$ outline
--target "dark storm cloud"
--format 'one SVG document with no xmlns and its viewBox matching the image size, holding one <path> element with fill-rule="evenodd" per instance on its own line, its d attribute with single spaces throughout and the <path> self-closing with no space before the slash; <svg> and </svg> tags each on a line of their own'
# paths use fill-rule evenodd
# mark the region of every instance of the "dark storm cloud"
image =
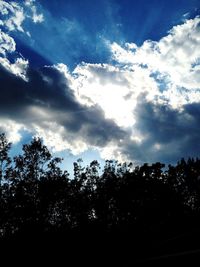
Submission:
<svg viewBox="0 0 200 267">
<path fill-rule="evenodd" d="M 199 156 L 200 152 L 200 103 L 195 103 L 184 105 L 181 110 L 172 109 L 169 105 L 161 104 L 155 104 L 151 102 L 147 102 L 144 97 L 139 99 L 135 113 L 137 122 L 134 127 L 145 138 L 140 142 L 135 142 L 129 139 L 125 140 L 121 145 L 120 151 L 133 160 L 139 163 L 161 161 L 168 163 L 177 161 L 182 157 L 194 157 Z"/>
<path fill-rule="evenodd" d="M 101 108 L 97 106 L 88 109 L 77 102 L 72 91 L 67 84 L 67 81 L 63 74 L 53 67 L 45 67 L 39 70 L 35 70 L 29 69 L 27 77 L 30 81 L 26 82 L 1 68 L 0 73 L 1 94 L 0 101 L 0 117 L 13 120 L 24 125 L 29 129 L 33 123 L 46 130 L 48 126 L 48 123 L 52 123 L 56 122 L 58 126 L 64 127 L 66 136 L 69 132 L 75 139 L 80 136 L 84 141 L 90 145 L 103 146 L 111 140 L 116 140 L 123 137 L 125 133 L 111 120 L 106 120 L 103 112 Z M 52 129 L 56 132 L 58 129 Z"/>
<path fill-rule="evenodd" d="M 1 95 L 0 104 L 0 108 L 1 114 L 6 114 L 10 117 L 18 116 L 25 111 L 31 105 L 35 105 L 39 107 L 44 107 L 51 109 L 63 109 L 65 105 L 67 110 L 72 110 L 78 108 L 78 104 L 75 103 L 71 90 L 68 89 L 64 82 L 64 77 L 56 70 L 52 68 L 44 68 L 39 71 L 29 70 L 28 77 L 30 82 L 26 82 L 1 68 L 0 73 Z M 26 114 L 23 115 L 26 116 Z"/>
</svg>

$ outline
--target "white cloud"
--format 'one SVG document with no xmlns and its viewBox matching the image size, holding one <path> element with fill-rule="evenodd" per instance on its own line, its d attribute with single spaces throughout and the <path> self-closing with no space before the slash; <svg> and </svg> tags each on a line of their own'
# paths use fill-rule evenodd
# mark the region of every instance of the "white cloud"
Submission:
<svg viewBox="0 0 200 267">
<path fill-rule="evenodd" d="M 113 159 L 118 160 L 120 162 L 128 162 L 130 160 L 125 154 L 121 153 L 121 149 L 120 151 L 118 144 L 116 142 L 112 142 L 110 143 L 105 147 L 99 149 L 99 151 L 101 158 L 106 160 L 109 159 L 107 160 Z"/>
<path fill-rule="evenodd" d="M 139 95 L 144 94 L 147 100 L 159 103 L 168 103 L 174 108 L 181 108 L 184 104 L 196 102 L 200 101 L 200 41 L 200 18 L 197 17 L 192 20 L 187 20 L 184 24 L 173 27 L 166 37 L 157 42 L 149 40 L 144 42 L 140 48 L 134 43 L 128 43 L 123 47 L 115 43 L 110 45 L 115 64 L 91 64 L 83 63 L 77 66 L 71 75 L 67 69 L 65 75 L 74 91 L 78 100 L 83 104 L 89 106 L 97 104 L 104 110 L 106 118 L 112 118 L 121 127 L 134 127 L 135 120 L 134 115 L 134 110 L 137 104 L 137 99 Z"/>
<path fill-rule="evenodd" d="M 34 4 L 35 0 L 25 0 L 25 5 L 28 6 L 32 6 Z"/>
<path fill-rule="evenodd" d="M 10 31 L 18 30 L 19 31 L 24 32 L 23 27 L 22 29 L 22 24 L 25 19 L 25 16 L 24 11 L 22 6 L 15 2 L 10 2 L 8 3 L 4 1 L 0 1 L 0 12 L 3 17 L 4 15 L 4 19 L 2 20 L 1 21 L 1 25 L 5 27 Z"/>
<path fill-rule="evenodd" d="M 175 108 L 186 103 L 194 101 L 194 94 L 197 101 L 200 101 L 200 96 L 199 92 L 200 86 L 200 30 L 200 17 L 195 17 L 197 18 L 187 20 L 181 25 L 173 27 L 169 34 L 157 42 L 149 40 L 144 42 L 142 46 L 138 47 L 134 44 L 126 44 L 124 48 L 114 42 L 111 46 L 111 50 L 113 54 L 113 59 L 119 64 L 121 64 L 134 71 L 137 67 L 144 66 L 149 70 L 149 74 L 153 77 L 153 75 L 159 75 L 163 77 L 162 82 L 161 80 L 162 85 L 166 87 L 164 91 L 161 95 L 162 99 L 164 96 Z M 177 103 L 171 93 L 178 95 Z M 188 89 L 188 93 L 185 89 L 184 88 Z"/>
<path fill-rule="evenodd" d="M 33 13 L 32 18 L 33 22 L 36 23 L 40 23 L 44 21 L 44 17 L 43 14 L 40 13 L 39 15 L 37 12 L 36 6 L 32 6 L 32 8 L 31 8 Z"/>
<path fill-rule="evenodd" d="M 20 57 L 16 58 L 15 62 L 13 63 L 10 62 L 7 57 L 7 54 L 12 53 L 14 53 L 16 49 L 16 44 L 13 38 L 9 36 L 9 35 L 5 33 L 0 29 L 0 65 L 1 65 L 10 72 L 20 77 L 25 80 L 27 80 L 26 74 L 28 67 L 28 60 L 21 58 Z"/>
<path fill-rule="evenodd" d="M 46 68 L 45 72 L 40 74 L 45 85 L 50 90 L 53 86 L 61 90 L 60 86 L 66 88 L 69 99 L 64 110 L 65 104 L 61 103 L 65 95 L 62 91 L 58 103 L 50 99 L 48 109 L 39 108 L 43 103 L 46 96 L 39 98 L 33 99 L 37 105 L 28 108 L 26 116 L 31 118 L 28 128 L 44 138 L 45 143 L 56 151 L 67 149 L 76 155 L 92 147 L 97 148 L 103 158 L 115 158 L 123 161 L 129 159 L 130 147 L 133 151 L 131 156 L 137 158 L 146 159 L 140 150 L 147 151 L 147 156 L 153 152 L 162 153 L 166 147 L 164 130 L 170 132 L 161 119 L 161 112 L 165 113 L 164 121 L 169 122 L 168 114 L 171 115 L 176 109 L 178 121 L 185 104 L 200 102 L 200 17 L 191 20 L 187 20 L 181 25 L 175 26 L 167 35 L 157 42 L 149 40 L 144 42 L 140 47 L 133 43 L 128 43 L 122 46 L 116 43 L 111 44 L 112 60 L 110 64 L 97 64 L 81 63 L 71 73 L 65 64 L 60 64 Z M 29 62 L 20 57 L 12 64 L 6 57 L 7 53 L 15 51 L 15 41 L 5 33 L 0 30 L 0 51 L 2 55 L 0 62 L 7 70 L 26 80 L 26 73 Z M 121 130 L 125 131 L 124 137 L 114 140 L 107 137 L 107 129 L 102 129 L 102 124 L 98 125 L 97 113 L 91 113 L 92 108 L 98 106 L 103 110 L 107 119 L 114 120 Z M 68 88 L 72 89 L 83 111 L 70 110 L 70 92 Z M 102 148 L 103 138 L 99 141 L 92 138 L 98 131 L 100 139 L 101 133 L 105 134 L 106 147 Z M 58 79 L 55 73 L 53 77 L 47 72 L 52 69 L 56 69 L 66 77 Z M 156 127 L 161 129 L 152 129 L 149 122 L 151 113 L 157 123 Z M 26 6 L 32 8 L 36 1 L 26 0 Z M 156 131 L 160 131 L 160 140 L 156 140 Z M 144 114 L 140 117 L 143 102 L 145 107 Z M 171 109 L 167 110 L 161 108 L 161 106 L 169 105 Z M 9 10 L 6 5 L 2 12 L 6 14 Z M 60 93 L 49 90 L 54 97 Z M 174 148 L 174 139 L 170 137 L 173 140 L 168 142 Z M 35 17 L 35 21 L 32 15 L 33 22 L 43 19 Z M 85 112 L 85 116 L 76 115 L 76 112 L 81 114 Z M 138 109 L 138 98 L 142 102 Z M 70 127 L 78 128 L 70 132 Z M 188 126 L 180 125 L 180 129 Z M 189 116 L 191 112 L 184 112 Z M 93 124 L 96 128 L 93 133 Z M 59 106 L 63 105 L 58 112 Z M 174 118 L 174 123 L 178 122 Z M 84 123 L 80 124 L 82 119 Z"/>
<path fill-rule="evenodd" d="M 120 127 L 131 127 L 134 123 L 133 110 L 137 103 L 137 97 L 142 93 L 148 91 L 147 97 L 150 101 L 158 91 L 157 86 L 153 78 L 149 76 L 149 70 L 142 68 L 137 68 L 134 72 L 129 69 L 114 66 L 107 64 L 85 64 L 78 65 L 73 72 L 71 78 L 67 77 L 70 81 L 70 86 L 74 89 L 77 99 L 83 104 L 90 106 L 97 104 L 104 110 L 106 118 L 113 119 Z"/>
<path fill-rule="evenodd" d="M 32 15 L 30 16 L 32 19 L 34 23 L 40 23 L 44 21 L 44 15 L 42 13 L 38 13 L 37 6 L 35 4 L 36 1 L 34 0 L 25 0 L 25 7 L 26 5 L 29 9 L 30 8 Z"/>
<path fill-rule="evenodd" d="M 68 150 L 72 152 L 74 154 L 72 155 L 77 155 L 85 151 L 89 148 L 88 144 L 83 140 L 81 140 L 80 136 L 76 136 L 66 132 L 66 129 L 55 122 L 48 123 L 46 122 L 42 126 L 44 127 L 42 127 L 38 125 L 33 125 L 34 132 L 36 132 L 36 136 L 42 137 L 44 140 L 45 145 L 46 145 L 54 152 L 59 152 L 64 150 Z M 55 131 L 56 128 L 56 133 Z"/>
<path fill-rule="evenodd" d="M 27 18 L 31 18 L 34 23 L 38 23 L 44 21 L 43 15 L 37 12 L 36 2 L 32 0 L 27 1 L 19 3 L 12 1 L 8 2 L 0 0 L 0 13 L 2 18 L 0 21 L 0 27 L 3 29 L 0 29 L 0 64 L 9 71 L 17 76 L 18 76 L 27 81 L 26 73 L 28 66 L 28 61 L 23 58 L 18 56 L 18 54 L 16 59 L 16 44 L 14 40 L 8 33 L 14 31 L 25 32 L 23 27 L 23 23 Z M 12 52 L 15 58 L 14 63 L 10 61 L 7 56 Z M 30 36 L 30 33 L 26 31 L 26 35 Z M 7 33 L 4 31 L 8 31 Z"/>
<path fill-rule="evenodd" d="M 0 64 L 6 69 L 10 72 L 14 74 L 15 75 L 20 77 L 26 81 L 27 81 L 27 79 L 26 75 L 29 64 L 28 60 L 26 60 L 22 58 L 17 58 L 14 63 L 12 63 L 6 58 L 1 58 L 0 56 Z"/>
<path fill-rule="evenodd" d="M 15 121 L 7 119 L 4 119 L 0 118 L 0 132 L 2 132 L 6 133 L 8 140 L 13 143 L 17 143 L 21 140 L 22 136 L 20 132 L 22 129 L 26 129 L 27 130 L 24 125 L 20 124 L 21 123 L 16 123 Z"/>
<path fill-rule="evenodd" d="M 7 53 L 11 53 L 15 51 L 16 47 L 16 43 L 15 43 L 14 39 L 7 34 L 5 33 L 0 29 L 0 54 L 4 56 L 6 56 Z"/>
<path fill-rule="evenodd" d="M 91 64 L 85 63 L 79 64 L 71 74 L 65 68 L 65 75 L 79 102 L 89 107 L 97 104 L 104 110 L 106 118 L 111 118 L 121 127 L 130 132 L 130 138 L 129 143 L 133 143 L 135 147 L 142 146 L 150 136 L 141 134 L 143 133 L 137 131 L 137 109 L 138 98 L 143 94 L 144 98 L 144 102 L 148 101 L 155 104 L 167 104 L 173 109 L 181 111 L 185 104 L 200 102 L 200 18 L 197 17 L 193 19 L 187 20 L 181 25 L 175 26 L 167 35 L 157 42 L 149 40 L 145 41 L 140 47 L 133 43 L 127 43 L 123 47 L 116 43 L 110 45 L 113 58 L 115 64 Z M 113 157 L 124 160 L 123 145 L 112 142 L 105 148 L 101 148 L 101 157 L 108 158 Z M 152 150 L 161 151 L 164 146 L 160 143 L 156 143 L 152 145 Z M 60 65 L 59 69 L 64 71 L 64 67 Z"/>
<path fill-rule="evenodd" d="M 38 13 L 36 2 L 34 1 L 29 0 L 24 2 L 18 3 L 14 1 L 8 2 L 1 0 L 0 1 L 0 14 L 2 15 L 2 19 L 0 21 L 0 26 L 4 26 L 7 30 L 12 31 L 16 31 L 25 32 L 23 27 L 23 23 L 26 19 L 31 18 L 34 23 L 40 23 L 44 21 L 44 17 L 42 13 Z"/>
</svg>

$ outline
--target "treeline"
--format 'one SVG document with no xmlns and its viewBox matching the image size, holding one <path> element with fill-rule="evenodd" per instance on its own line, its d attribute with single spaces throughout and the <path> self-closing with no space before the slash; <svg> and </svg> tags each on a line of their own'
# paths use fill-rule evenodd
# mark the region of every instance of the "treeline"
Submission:
<svg viewBox="0 0 200 267">
<path fill-rule="evenodd" d="M 172 253 L 177 253 L 187 250 L 198 249 L 198 243 L 195 238 L 200 237 L 200 159 L 181 160 L 174 166 L 166 166 L 160 162 L 135 167 L 131 164 L 124 163 L 119 165 L 117 161 L 106 161 L 103 169 L 99 175 L 100 166 L 98 162 L 94 160 L 86 167 L 82 167 L 81 159 L 74 163 L 74 176 L 71 180 L 67 171 L 63 171 L 59 166 L 62 159 L 53 157 L 47 148 L 39 138 L 34 138 L 30 144 L 23 145 L 21 154 L 13 158 L 9 156 L 11 145 L 4 134 L 0 134 L 0 238 L 1 244 L 8 244 L 20 242 L 37 242 L 36 249 L 43 241 L 47 245 L 52 244 L 54 253 L 59 246 L 59 251 L 65 250 L 66 260 L 73 255 L 74 262 L 79 253 L 84 251 L 82 256 L 89 261 L 90 257 L 96 255 L 98 261 L 110 259 L 110 262 L 119 261 L 123 262 L 142 261 L 146 259 Z"/>
</svg>

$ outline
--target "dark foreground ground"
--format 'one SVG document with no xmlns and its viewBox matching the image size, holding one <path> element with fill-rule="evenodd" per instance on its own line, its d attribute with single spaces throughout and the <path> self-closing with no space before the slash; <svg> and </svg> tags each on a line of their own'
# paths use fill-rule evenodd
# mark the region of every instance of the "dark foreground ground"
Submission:
<svg viewBox="0 0 200 267">
<path fill-rule="evenodd" d="M 115 233 L 86 233 L 88 234 L 75 233 L 66 235 L 60 234 L 37 236 L 37 234 L 24 236 L 19 236 L 6 241 L 1 242 L 1 249 L 0 256 L 1 260 L 5 265 L 0 266 L 10 265 L 37 266 L 125 266 L 169 266 L 172 264 L 188 266 L 198 266 L 200 259 L 200 232 L 197 228 L 189 232 L 173 234 L 166 236 L 136 236 L 127 236 L 124 232 L 123 234 Z"/>
</svg>

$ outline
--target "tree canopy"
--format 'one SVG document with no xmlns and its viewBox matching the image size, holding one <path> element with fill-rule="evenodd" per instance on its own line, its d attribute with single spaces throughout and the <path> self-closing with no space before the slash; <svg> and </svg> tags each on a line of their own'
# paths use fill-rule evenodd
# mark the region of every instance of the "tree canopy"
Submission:
<svg viewBox="0 0 200 267">
<path fill-rule="evenodd" d="M 1 244 L 23 241 L 36 242 L 38 247 L 42 241 L 47 245 L 53 244 L 55 253 L 57 247 L 61 250 L 65 248 L 70 251 L 66 257 L 76 259 L 76 255 L 84 251 L 83 255 L 88 259 L 96 254 L 96 259 L 103 260 L 127 262 L 136 260 L 147 259 L 152 256 L 158 256 L 173 251 L 178 252 L 192 248 L 191 241 L 196 244 L 193 238 L 193 228 L 199 238 L 200 231 L 200 160 L 191 158 L 187 160 L 182 159 L 175 165 L 166 166 L 159 162 L 152 164 L 145 164 L 141 166 L 134 166 L 130 163 L 119 163 L 113 160 L 107 160 L 101 174 L 99 174 L 100 164 L 95 160 L 91 162 L 89 166 L 83 168 L 81 159 L 74 163 L 74 177 L 70 179 L 68 172 L 58 167 L 62 159 L 53 157 L 40 138 L 34 138 L 30 143 L 23 146 L 21 154 L 13 158 L 9 156 L 11 145 L 4 134 L 0 134 L 0 238 Z M 178 236 L 184 237 L 185 243 Z M 170 238 L 175 241 L 170 243 Z M 88 251 L 84 246 L 87 244 Z M 75 247 L 75 251 L 71 248 Z"/>
</svg>

